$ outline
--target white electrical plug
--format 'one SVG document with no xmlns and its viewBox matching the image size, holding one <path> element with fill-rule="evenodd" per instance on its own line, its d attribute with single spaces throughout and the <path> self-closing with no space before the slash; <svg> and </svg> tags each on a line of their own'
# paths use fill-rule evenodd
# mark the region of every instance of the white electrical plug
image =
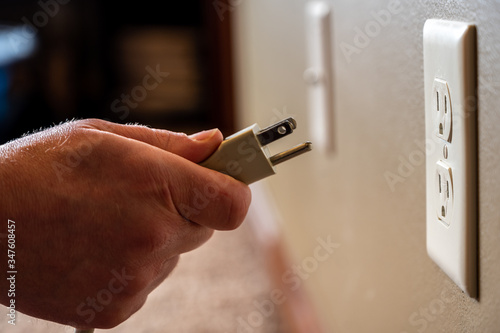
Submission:
<svg viewBox="0 0 500 333">
<path fill-rule="evenodd" d="M 274 174 L 276 173 L 275 166 L 303 153 L 311 150 L 312 144 L 308 141 L 286 151 L 272 156 L 267 145 L 287 135 L 291 134 L 296 127 L 296 121 L 292 118 L 288 118 L 261 130 L 257 123 L 248 127 L 226 138 L 212 155 L 199 165 L 227 174 L 240 181 L 249 184 Z"/>
</svg>

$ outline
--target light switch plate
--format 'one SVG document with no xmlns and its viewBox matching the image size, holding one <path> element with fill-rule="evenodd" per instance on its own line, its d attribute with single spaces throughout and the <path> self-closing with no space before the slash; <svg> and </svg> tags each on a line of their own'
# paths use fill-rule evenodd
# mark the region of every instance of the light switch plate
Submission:
<svg viewBox="0 0 500 333">
<path fill-rule="evenodd" d="M 426 237 L 428 254 L 457 285 L 471 297 L 477 297 L 477 146 L 476 121 L 477 117 L 476 30 L 474 25 L 468 23 L 430 19 L 425 22 L 423 33 L 426 140 Z"/>
<path fill-rule="evenodd" d="M 303 74 L 305 82 L 308 84 L 309 106 L 308 110 L 310 127 L 310 136 L 316 150 L 328 154 L 334 151 L 333 104 L 333 62 L 331 44 L 332 37 L 331 32 L 333 15 L 331 6 L 327 1 L 321 0 L 308 1 L 305 6 L 306 18 L 305 23 L 307 43 L 307 67 Z"/>
</svg>

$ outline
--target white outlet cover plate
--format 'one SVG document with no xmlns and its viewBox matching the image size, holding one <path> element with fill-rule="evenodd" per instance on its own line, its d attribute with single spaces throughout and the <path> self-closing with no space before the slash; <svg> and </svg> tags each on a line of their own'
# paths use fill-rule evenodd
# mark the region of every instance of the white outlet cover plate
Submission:
<svg viewBox="0 0 500 333">
<path fill-rule="evenodd" d="M 471 297 L 477 297 L 477 146 L 476 121 L 477 117 L 476 72 L 476 30 L 474 25 L 468 23 L 431 19 L 426 21 L 423 31 L 426 142 L 427 151 L 426 156 L 426 237 L 428 254 L 447 275 L 464 291 Z M 447 214 L 446 223 L 438 216 L 440 200 L 439 195 L 436 191 L 436 172 L 439 160 L 451 167 L 453 187 L 451 192 L 453 207 Z M 438 112 L 435 110 L 437 97 L 434 85 L 436 79 L 445 81 L 448 86 L 451 120 L 451 133 L 448 141 L 438 134 L 439 128 Z"/>
</svg>

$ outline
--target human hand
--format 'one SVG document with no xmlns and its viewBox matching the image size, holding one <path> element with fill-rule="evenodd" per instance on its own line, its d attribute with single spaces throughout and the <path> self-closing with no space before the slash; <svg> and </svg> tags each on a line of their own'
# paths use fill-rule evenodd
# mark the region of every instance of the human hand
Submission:
<svg viewBox="0 0 500 333">
<path fill-rule="evenodd" d="M 120 125 L 96 119 L 90 119 L 66 123 L 13 141 L 0 147 L 0 222 L 2 233 L 7 233 L 7 219 L 15 221 L 15 251 L 16 255 L 15 308 L 25 314 L 81 328 L 111 328 L 124 321 L 144 304 L 148 294 L 165 279 L 175 266 L 181 253 L 195 249 L 209 239 L 214 230 L 228 230 L 238 227 L 246 214 L 250 201 L 250 192 L 247 186 L 221 173 L 204 168 L 196 164 L 209 156 L 222 141 L 222 134 L 217 130 L 202 132 L 192 138 L 182 134 L 140 126 Z M 1 304 L 7 305 L 8 280 L 1 279 Z M 0 239 L 0 251 L 7 254 L 6 237 Z M 6 261 L 1 261 L 1 267 L 7 272 Z"/>
</svg>

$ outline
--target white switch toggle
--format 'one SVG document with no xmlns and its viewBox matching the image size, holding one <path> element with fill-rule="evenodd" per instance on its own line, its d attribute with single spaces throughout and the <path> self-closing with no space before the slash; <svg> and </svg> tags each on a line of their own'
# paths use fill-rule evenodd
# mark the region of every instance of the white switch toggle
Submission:
<svg viewBox="0 0 500 333">
<path fill-rule="evenodd" d="M 309 87 L 309 122 L 311 131 L 310 136 L 316 148 L 325 153 L 333 151 L 333 103 L 332 74 L 333 68 L 332 63 L 331 40 L 331 9 L 329 5 L 323 1 L 311 1 L 306 4 L 306 30 L 307 42 L 308 64 L 303 76 L 305 81 Z"/>
</svg>

